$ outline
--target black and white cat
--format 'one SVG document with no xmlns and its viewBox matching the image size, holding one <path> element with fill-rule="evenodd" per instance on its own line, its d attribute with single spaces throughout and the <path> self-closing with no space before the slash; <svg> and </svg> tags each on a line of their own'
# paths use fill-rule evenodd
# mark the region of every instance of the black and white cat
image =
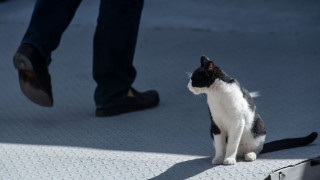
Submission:
<svg viewBox="0 0 320 180">
<path fill-rule="evenodd" d="M 216 154 L 212 161 L 213 164 L 235 165 L 236 161 L 236 157 L 241 157 L 248 161 L 254 161 L 259 153 L 265 153 L 295 147 L 304 146 L 314 141 L 317 137 L 317 133 L 313 132 L 309 136 L 300 138 L 278 140 L 265 144 L 266 132 L 262 119 L 256 111 L 256 107 L 250 93 L 240 85 L 237 81 L 226 74 L 217 66 L 205 56 L 201 56 L 201 67 L 198 68 L 192 73 L 188 87 L 190 91 L 197 95 L 204 93 L 207 94 L 207 99 L 211 120 L 211 136 L 214 140 L 214 145 Z"/>
</svg>

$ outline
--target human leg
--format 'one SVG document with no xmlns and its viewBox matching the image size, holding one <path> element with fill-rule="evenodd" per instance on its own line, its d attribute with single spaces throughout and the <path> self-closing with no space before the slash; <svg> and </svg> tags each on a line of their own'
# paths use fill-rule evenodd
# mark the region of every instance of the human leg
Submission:
<svg viewBox="0 0 320 180">
<path fill-rule="evenodd" d="M 39 105 L 48 107 L 53 106 L 53 102 L 51 86 L 51 78 L 48 72 L 48 65 L 51 60 L 51 52 L 57 48 L 61 38 L 62 34 L 71 21 L 74 14 L 81 0 L 37 0 L 30 23 L 22 42 L 14 56 L 13 60 L 16 69 L 18 69 L 20 87 L 22 91 L 30 100 Z"/>
<path fill-rule="evenodd" d="M 101 0 L 98 22 L 94 37 L 93 70 L 93 79 L 97 82 L 97 86 L 94 95 L 95 102 L 97 107 L 96 116 L 108 116 L 152 107 L 158 104 L 159 100 L 157 92 L 153 91 L 149 91 L 144 93 L 140 93 L 133 89 L 131 86 L 136 76 L 136 71 L 133 65 L 133 61 L 139 26 L 142 8 L 143 8 L 143 0 Z M 131 98 L 127 97 L 129 89 L 133 91 L 136 98 Z"/>
<path fill-rule="evenodd" d="M 136 71 L 133 65 L 133 60 L 141 13 L 143 5 L 143 0 L 101 0 L 98 22 L 94 38 L 93 71 L 93 76 L 97 84 L 94 96 L 95 100 L 97 106 L 106 106 L 125 97 L 136 76 Z"/>
<path fill-rule="evenodd" d="M 55 50 L 58 46 L 62 35 L 65 30 L 70 23 L 81 1 L 82 0 L 37 0 L 35 5 L 30 23 L 24 36 L 22 40 L 22 44 L 30 44 L 36 47 L 49 64 L 51 60 L 51 52 Z"/>
</svg>

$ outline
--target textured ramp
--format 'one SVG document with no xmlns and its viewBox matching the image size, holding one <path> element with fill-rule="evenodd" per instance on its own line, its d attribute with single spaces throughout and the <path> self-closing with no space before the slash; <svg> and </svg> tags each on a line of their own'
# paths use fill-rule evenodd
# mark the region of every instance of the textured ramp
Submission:
<svg viewBox="0 0 320 180">
<path fill-rule="evenodd" d="M 52 76 L 55 103 L 53 108 L 43 108 L 33 104 L 24 97 L 19 88 L 17 74 L 12 63 L 12 57 L 28 24 L 33 1 L 10 0 L 0 5 L 0 97 L 0 179 L 133 179 L 264 179 L 273 170 L 319 156 L 320 144 L 319 138 L 310 146 L 271 153 L 260 156 L 257 161 L 251 163 L 239 161 L 236 166 L 211 166 L 211 159 L 214 153 L 209 134 L 210 124 L 205 97 L 192 95 L 186 88 L 188 81 L 186 72 L 191 72 L 200 64 L 199 59 L 202 54 L 208 55 L 231 76 L 235 78 L 250 91 L 259 91 L 263 95 L 255 100 L 258 110 L 267 125 L 267 141 L 307 135 L 312 131 L 319 132 L 320 85 L 319 81 L 320 57 L 319 44 L 320 40 L 319 27 L 318 1 L 302 4 L 297 1 L 290 1 L 291 6 L 287 7 L 288 2 L 268 1 L 248 1 L 245 5 L 232 0 L 225 4 L 218 1 L 196 1 L 188 0 L 174 1 L 164 0 L 146 1 L 145 9 L 135 60 L 138 75 L 134 86 L 141 91 L 151 88 L 159 89 L 161 102 L 158 108 L 142 112 L 132 113 L 110 118 L 94 118 L 93 92 L 95 84 L 91 76 L 92 41 L 98 6 L 98 0 L 84 0 L 73 22 L 64 35 L 58 49 L 54 52 L 50 72 Z M 239 13 L 235 21 L 229 19 L 235 18 L 235 13 Z M 173 10 L 168 5 L 178 9 Z"/>
<path fill-rule="evenodd" d="M 54 146 L 25 145 L 7 144 L 1 143 L 1 150 L 0 171 L 1 175 L 0 179 L 18 179 L 97 179 L 155 179 L 153 180 L 181 179 L 265 179 L 271 171 L 291 164 L 295 164 L 302 161 L 306 157 L 318 153 L 317 151 L 312 151 L 311 147 L 284 153 L 281 153 L 281 158 L 276 158 L 277 154 L 267 156 L 263 156 L 258 160 L 252 163 L 240 162 L 235 166 L 211 166 L 211 157 L 156 153 L 121 151 L 101 150 L 95 149 Z M 295 154 L 291 156 L 285 156 L 286 153 Z"/>
</svg>

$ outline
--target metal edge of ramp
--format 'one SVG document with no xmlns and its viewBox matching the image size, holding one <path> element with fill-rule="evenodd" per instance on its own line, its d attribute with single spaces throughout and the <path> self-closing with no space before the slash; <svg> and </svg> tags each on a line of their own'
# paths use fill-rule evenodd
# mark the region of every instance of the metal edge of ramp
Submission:
<svg viewBox="0 0 320 180">
<path fill-rule="evenodd" d="M 290 165 L 273 171 L 265 180 L 319 180 L 320 178 L 320 156 L 314 158 L 306 160 L 294 165 Z"/>
</svg>

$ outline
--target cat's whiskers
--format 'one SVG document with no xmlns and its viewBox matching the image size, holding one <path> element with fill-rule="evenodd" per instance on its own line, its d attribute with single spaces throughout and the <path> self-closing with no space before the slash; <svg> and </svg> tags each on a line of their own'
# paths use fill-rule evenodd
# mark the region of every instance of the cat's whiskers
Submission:
<svg viewBox="0 0 320 180">
<path fill-rule="evenodd" d="M 186 72 L 188 79 L 192 77 L 192 72 Z"/>
</svg>

